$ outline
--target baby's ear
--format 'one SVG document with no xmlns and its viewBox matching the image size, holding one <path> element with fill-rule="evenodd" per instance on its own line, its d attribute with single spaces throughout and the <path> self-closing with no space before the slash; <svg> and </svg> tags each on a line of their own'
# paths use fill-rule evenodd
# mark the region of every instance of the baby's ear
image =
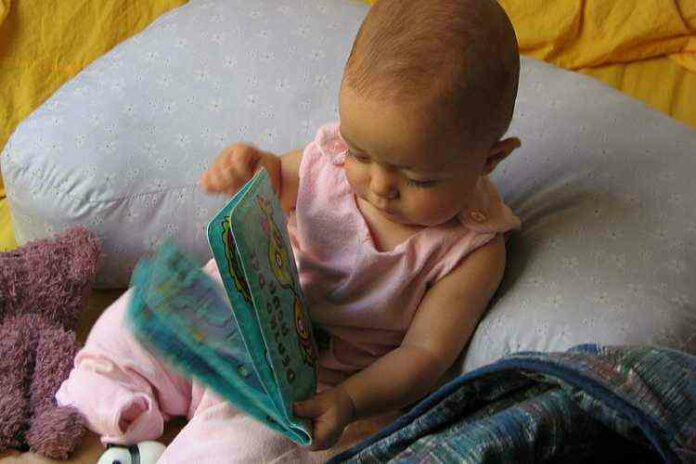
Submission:
<svg viewBox="0 0 696 464">
<path fill-rule="evenodd" d="M 497 142 L 490 150 L 487 156 L 484 168 L 484 174 L 490 174 L 495 169 L 498 164 L 506 158 L 517 148 L 521 146 L 520 138 L 512 137 Z"/>
</svg>

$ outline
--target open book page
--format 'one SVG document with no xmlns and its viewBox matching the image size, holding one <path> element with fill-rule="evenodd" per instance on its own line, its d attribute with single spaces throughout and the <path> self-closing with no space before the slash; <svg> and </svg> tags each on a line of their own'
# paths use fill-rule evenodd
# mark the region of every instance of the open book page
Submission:
<svg viewBox="0 0 696 464">
<path fill-rule="evenodd" d="M 137 337 L 145 344 L 189 375 L 208 385 L 222 396 L 230 400 L 241 409 L 260 420 L 267 422 L 269 415 L 277 415 L 276 409 L 265 393 L 257 377 L 224 294 L 217 283 L 200 270 L 200 266 L 170 243 L 166 242 L 151 260 L 142 260 L 132 278 L 134 292 L 129 311 L 129 317 Z"/>
</svg>

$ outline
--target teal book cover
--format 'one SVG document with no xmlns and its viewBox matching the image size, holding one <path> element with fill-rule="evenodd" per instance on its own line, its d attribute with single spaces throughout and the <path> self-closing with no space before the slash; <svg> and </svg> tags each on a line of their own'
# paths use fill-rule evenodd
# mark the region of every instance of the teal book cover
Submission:
<svg viewBox="0 0 696 464">
<path fill-rule="evenodd" d="M 311 397 L 316 391 L 317 352 L 306 303 L 302 293 L 287 230 L 287 221 L 271 185 L 268 173 L 263 169 L 228 201 L 209 223 L 207 229 L 208 241 L 222 280 L 222 285 L 200 269 L 200 265 L 170 241 L 165 242 L 153 256 L 140 261 L 131 280 L 133 295 L 129 308 L 129 320 L 138 339 L 188 375 L 195 377 L 241 410 L 303 446 L 311 443 L 311 422 L 294 416 L 291 404 Z"/>
</svg>

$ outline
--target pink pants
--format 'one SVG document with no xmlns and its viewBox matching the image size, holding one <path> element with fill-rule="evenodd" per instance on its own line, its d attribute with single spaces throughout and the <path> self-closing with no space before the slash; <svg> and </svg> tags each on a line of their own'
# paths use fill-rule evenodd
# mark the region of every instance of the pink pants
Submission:
<svg viewBox="0 0 696 464">
<path fill-rule="evenodd" d="M 242 413 L 197 382 L 183 377 L 164 364 L 134 338 L 126 324 L 125 317 L 131 292 L 128 291 L 106 309 L 94 326 L 83 349 L 78 353 L 73 370 L 55 396 L 59 404 L 74 406 L 85 416 L 90 429 L 101 436 L 103 443 L 131 444 L 146 440 L 156 440 L 162 435 L 165 422 L 174 416 L 185 416 L 190 420 L 169 446 L 158 462 L 169 463 L 281 462 L 322 462 L 376 430 L 374 425 L 360 427 L 358 422 L 347 428 L 340 443 L 333 448 L 320 452 L 311 452 Z M 205 269 L 216 279 L 215 267 L 209 264 Z M 123 431 L 119 425 L 123 418 L 129 424 Z M 371 423 L 386 425 L 384 417 Z"/>
</svg>

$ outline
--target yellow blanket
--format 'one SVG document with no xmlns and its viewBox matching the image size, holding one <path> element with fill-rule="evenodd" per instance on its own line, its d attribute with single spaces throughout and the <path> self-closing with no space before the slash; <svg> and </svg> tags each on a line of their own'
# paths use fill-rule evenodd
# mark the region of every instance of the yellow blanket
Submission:
<svg viewBox="0 0 696 464">
<path fill-rule="evenodd" d="M 568 69 L 577 69 L 619 63 L 628 63 L 655 57 L 667 56 L 693 71 L 696 71 L 696 3 L 692 0 L 592 0 L 578 1 L 556 0 L 499 0 L 514 24 L 522 52 Z"/>
<path fill-rule="evenodd" d="M 592 76 L 696 128 L 696 0 L 586 0 L 581 2 L 565 0 L 498 0 L 508 13 L 515 27 L 522 53 Z"/>
<path fill-rule="evenodd" d="M 517 32 L 522 52 L 569 69 L 591 75 L 642 100 L 682 121 L 696 127 L 696 1 L 690 0 L 499 0 L 510 16 Z M 142 29 L 160 14 L 188 0 L 0 0 L 0 150 L 16 125 L 63 83 L 75 75 L 85 66 L 119 42 Z M 9 208 L 4 198 L 0 176 L 0 251 L 14 247 L 9 218 Z"/>
</svg>

